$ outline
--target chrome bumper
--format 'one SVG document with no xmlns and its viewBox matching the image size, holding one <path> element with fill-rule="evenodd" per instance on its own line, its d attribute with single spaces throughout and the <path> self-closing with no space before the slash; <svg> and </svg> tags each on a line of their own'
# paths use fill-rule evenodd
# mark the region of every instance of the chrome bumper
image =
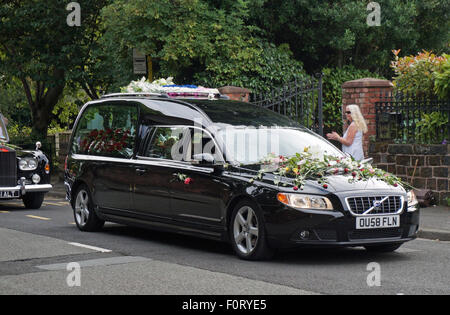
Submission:
<svg viewBox="0 0 450 315">
<path fill-rule="evenodd" d="M 23 185 L 18 185 L 14 187 L 0 187 L 0 193 L 4 192 L 8 192 L 12 193 L 13 197 L 11 198 L 19 197 L 24 195 L 28 192 L 48 192 L 54 187 L 50 184 L 39 184 L 29 185 L 21 184 Z M 2 195 L 1 193 L 0 196 Z"/>
</svg>

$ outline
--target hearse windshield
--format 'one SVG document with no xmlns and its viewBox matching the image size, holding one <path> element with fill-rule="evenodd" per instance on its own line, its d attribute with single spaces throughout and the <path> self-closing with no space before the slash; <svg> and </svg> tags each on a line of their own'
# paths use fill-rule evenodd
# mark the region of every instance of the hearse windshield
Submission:
<svg viewBox="0 0 450 315">
<path fill-rule="evenodd" d="M 236 161 L 242 164 L 255 164 L 260 163 L 270 155 L 289 157 L 293 156 L 299 152 L 304 152 L 305 148 L 315 157 L 322 158 L 325 154 L 340 157 L 345 155 L 330 143 L 319 136 L 306 129 L 288 128 L 275 128 L 261 127 L 257 128 L 249 127 L 242 127 L 228 126 L 230 127 L 220 129 L 216 134 L 221 137 L 226 148 L 228 159 Z"/>
</svg>

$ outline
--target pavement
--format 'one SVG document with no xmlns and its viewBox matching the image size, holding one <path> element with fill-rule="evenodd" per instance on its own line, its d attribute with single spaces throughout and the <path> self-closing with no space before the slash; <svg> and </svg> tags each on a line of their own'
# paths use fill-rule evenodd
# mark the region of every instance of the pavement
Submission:
<svg viewBox="0 0 450 315">
<path fill-rule="evenodd" d="M 418 236 L 420 238 L 435 240 L 446 241 L 450 241 L 450 207 L 444 206 L 431 206 L 426 208 L 421 208 L 420 219 L 420 224 Z M 65 199 L 66 195 L 65 190 L 64 183 L 56 180 L 52 181 L 53 190 L 47 194 L 50 197 L 62 199 Z"/>
</svg>

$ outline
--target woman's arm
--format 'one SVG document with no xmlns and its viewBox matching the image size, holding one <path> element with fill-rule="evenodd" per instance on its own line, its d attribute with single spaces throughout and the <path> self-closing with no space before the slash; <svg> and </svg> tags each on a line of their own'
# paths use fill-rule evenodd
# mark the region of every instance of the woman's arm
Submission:
<svg viewBox="0 0 450 315">
<path fill-rule="evenodd" d="M 358 130 L 357 129 L 356 125 L 353 123 L 349 126 L 347 134 L 348 135 L 344 138 L 339 136 L 337 140 L 338 141 L 344 145 L 346 146 L 350 146 L 353 142 L 356 134 Z"/>
</svg>

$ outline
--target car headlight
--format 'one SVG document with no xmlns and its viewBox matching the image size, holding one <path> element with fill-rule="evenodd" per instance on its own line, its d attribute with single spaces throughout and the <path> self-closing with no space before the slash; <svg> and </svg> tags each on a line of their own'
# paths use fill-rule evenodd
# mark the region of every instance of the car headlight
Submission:
<svg viewBox="0 0 450 315">
<path fill-rule="evenodd" d="M 415 194 L 413 190 L 409 190 L 411 191 L 407 192 L 408 211 L 408 212 L 412 212 L 417 210 L 418 209 L 417 204 L 418 206 L 418 201 Z"/>
<path fill-rule="evenodd" d="M 294 208 L 299 209 L 327 210 L 334 210 L 331 202 L 328 198 L 320 196 L 308 195 L 299 194 L 283 193 L 278 193 L 277 198 L 282 203 Z"/>
<path fill-rule="evenodd" d="M 34 158 L 22 158 L 21 160 L 20 158 L 18 165 L 19 165 L 19 169 L 23 171 L 29 171 L 36 170 L 38 166 L 38 161 Z"/>
</svg>

